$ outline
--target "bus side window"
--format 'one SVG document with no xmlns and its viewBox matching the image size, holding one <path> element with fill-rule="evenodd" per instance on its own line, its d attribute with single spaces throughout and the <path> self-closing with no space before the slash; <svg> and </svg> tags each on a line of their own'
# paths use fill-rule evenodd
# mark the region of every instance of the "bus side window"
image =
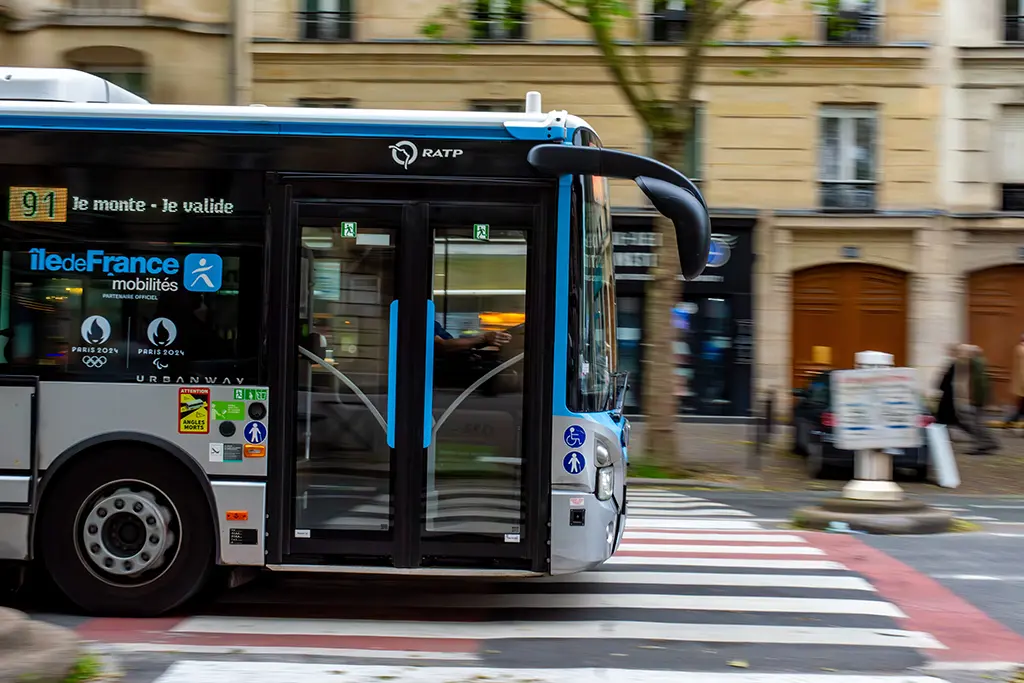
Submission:
<svg viewBox="0 0 1024 683">
<path fill-rule="evenodd" d="M 0 365 L 7 365 L 11 362 L 8 356 L 8 348 L 13 342 L 13 332 L 10 317 L 10 253 L 3 250 L 0 262 Z"/>
</svg>

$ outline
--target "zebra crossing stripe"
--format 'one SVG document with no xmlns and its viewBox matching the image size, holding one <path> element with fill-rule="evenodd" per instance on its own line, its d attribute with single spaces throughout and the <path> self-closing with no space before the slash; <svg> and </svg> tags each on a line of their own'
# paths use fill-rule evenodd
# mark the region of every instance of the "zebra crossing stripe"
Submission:
<svg viewBox="0 0 1024 683">
<path fill-rule="evenodd" d="M 728 673 L 629 669 L 508 669 L 473 666 L 461 667 L 413 667 L 280 662 L 204 661 L 187 660 L 176 662 L 153 683 L 222 683 L 243 680 L 253 683 L 364 683 L 371 681 L 397 681 L 403 683 L 478 683 L 482 681 L 500 681 L 504 683 L 606 683 L 677 683 L 682 680 L 697 683 L 948 683 L 943 679 L 931 676 L 895 675 L 798 674 Z"/>
<path fill-rule="evenodd" d="M 187 618 L 172 629 L 175 634 L 231 634 L 239 637 L 259 635 L 280 636 L 388 638 L 400 641 L 436 638 L 442 631 L 448 639 L 482 640 L 505 639 L 605 639 L 614 638 L 691 642 L 788 645 L 830 645 L 893 648 L 946 649 L 928 633 L 895 629 L 737 624 L 643 622 L 639 621 L 439 622 L 221 617 Z"/>
</svg>

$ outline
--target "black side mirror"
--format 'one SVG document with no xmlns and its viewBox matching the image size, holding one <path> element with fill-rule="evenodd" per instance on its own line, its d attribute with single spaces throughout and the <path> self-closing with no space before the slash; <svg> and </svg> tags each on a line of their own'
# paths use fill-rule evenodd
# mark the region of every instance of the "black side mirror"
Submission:
<svg viewBox="0 0 1024 683">
<path fill-rule="evenodd" d="M 698 188 L 686 176 L 667 165 L 650 158 L 610 149 L 554 144 L 541 144 L 532 148 L 527 157 L 528 162 L 539 172 L 549 175 L 575 174 L 634 180 L 650 199 L 657 210 L 674 222 L 681 269 L 684 279 L 693 280 L 702 273 L 707 263 L 711 242 L 711 226 L 706 203 Z"/>
</svg>

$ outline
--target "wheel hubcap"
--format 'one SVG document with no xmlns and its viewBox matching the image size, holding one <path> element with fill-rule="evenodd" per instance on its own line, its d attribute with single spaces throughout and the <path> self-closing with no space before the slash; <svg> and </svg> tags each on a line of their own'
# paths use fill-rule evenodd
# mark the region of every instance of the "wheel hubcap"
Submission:
<svg viewBox="0 0 1024 683">
<path fill-rule="evenodd" d="M 103 577 L 120 582 L 137 582 L 143 575 L 165 567 L 173 557 L 171 550 L 175 549 L 177 538 L 175 531 L 177 522 L 174 512 L 164 496 L 146 486 L 132 486 L 125 483 L 107 487 L 108 493 L 102 493 L 83 508 L 84 515 L 79 528 L 81 547 L 89 565 Z"/>
</svg>

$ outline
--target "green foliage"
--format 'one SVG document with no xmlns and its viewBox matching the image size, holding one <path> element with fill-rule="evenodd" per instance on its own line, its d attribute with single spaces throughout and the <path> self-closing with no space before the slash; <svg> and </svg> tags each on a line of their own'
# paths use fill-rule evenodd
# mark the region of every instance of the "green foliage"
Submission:
<svg viewBox="0 0 1024 683">
<path fill-rule="evenodd" d="M 65 679 L 63 683 L 86 683 L 99 680 L 103 671 L 102 663 L 95 657 L 90 655 L 81 658 L 76 663 Z"/>
</svg>

